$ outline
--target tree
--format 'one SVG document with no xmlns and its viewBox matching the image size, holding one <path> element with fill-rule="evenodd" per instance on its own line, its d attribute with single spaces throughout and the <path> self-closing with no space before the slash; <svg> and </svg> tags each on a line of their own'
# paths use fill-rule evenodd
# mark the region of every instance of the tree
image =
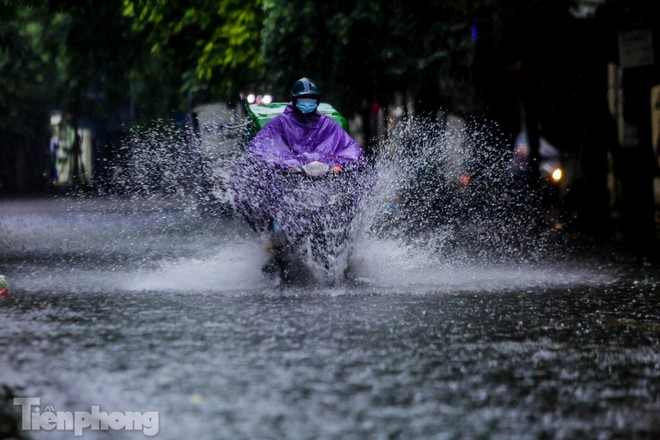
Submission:
<svg viewBox="0 0 660 440">
<path fill-rule="evenodd" d="M 178 81 L 182 95 L 201 89 L 209 91 L 216 96 L 235 103 L 240 92 L 249 84 L 258 80 L 261 66 L 260 45 L 262 18 L 261 0 L 228 0 L 220 2 L 209 0 L 197 0 L 192 2 L 129 0 L 123 0 L 124 14 L 132 20 L 134 30 L 146 38 L 152 54 L 167 63 L 167 68 L 179 75 Z"/>
<path fill-rule="evenodd" d="M 428 84 L 425 78 L 434 76 L 449 53 L 442 44 L 447 26 L 438 24 L 437 19 L 446 2 L 376 2 L 365 0 L 322 3 L 305 0 L 286 1 L 282 0 L 266 0 L 264 4 L 265 12 L 263 50 L 271 87 L 283 94 L 291 83 L 302 75 L 309 75 L 326 84 L 326 88 L 331 91 L 329 97 L 345 106 L 349 111 L 358 110 L 375 97 L 386 103 L 397 90 L 423 91 L 416 86 Z M 418 10 L 425 10 L 425 15 L 418 14 Z"/>
<path fill-rule="evenodd" d="M 1 1 L 0 6 L 0 164 L 0 193 L 12 194 L 40 190 L 45 186 L 42 177 L 47 170 L 48 157 L 45 149 L 41 148 L 40 141 L 47 145 L 48 133 L 48 106 L 55 98 L 55 92 L 58 79 L 57 71 L 52 71 L 53 59 L 48 50 L 50 30 L 44 23 L 47 11 L 45 2 L 34 2 L 28 6 L 10 1 Z"/>
</svg>

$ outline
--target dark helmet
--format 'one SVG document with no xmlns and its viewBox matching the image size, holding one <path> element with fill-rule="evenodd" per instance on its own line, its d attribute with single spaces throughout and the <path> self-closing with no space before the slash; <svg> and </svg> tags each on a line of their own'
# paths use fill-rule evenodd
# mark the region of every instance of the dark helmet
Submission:
<svg viewBox="0 0 660 440">
<path fill-rule="evenodd" d="M 292 87 L 291 91 L 291 95 L 293 99 L 303 96 L 307 96 L 311 95 L 320 98 L 321 94 L 317 87 L 315 83 L 308 78 L 304 77 L 295 82 Z"/>
</svg>

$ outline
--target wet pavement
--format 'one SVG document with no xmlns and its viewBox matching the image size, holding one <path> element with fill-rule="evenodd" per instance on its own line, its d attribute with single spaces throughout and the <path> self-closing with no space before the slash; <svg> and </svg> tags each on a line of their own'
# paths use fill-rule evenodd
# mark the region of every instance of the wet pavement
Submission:
<svg viewBox="0 0 660 440">
<path fill-rule="evenodd" d="M 354 270 L 360 282 L 330 288 L 278 286 L 259 270 L 267 255 L 245 226 L 232 219 L 205 219 L 177 202 L 63 198 L 0 201 L 0 271 L 11 282 L 11 295 L 0 298 L 0 380 L 15 396 L 40 398 L 39 412 L 83 412 L 98 404 L 102 411 L 157 413 L 158 439 L 542 439 L 547 438 L 660 439 L 660 270 L 652 265 L 633 265 L 616 258 L 562 256 L 530 263 L 456 263 L 449 255 L 437 255 L 390 240 L 366 240 L 357 246 Z M 82 438 L 143 438 L 153 430 L 86 430 Z M 72 429 L 20 431 L 33 439 L 77 439 Z"/>
</svg>

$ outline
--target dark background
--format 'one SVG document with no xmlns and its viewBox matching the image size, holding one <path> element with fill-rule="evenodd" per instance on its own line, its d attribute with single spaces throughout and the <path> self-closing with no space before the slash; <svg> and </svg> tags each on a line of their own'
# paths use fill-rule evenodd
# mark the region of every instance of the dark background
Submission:
<svg viewBox="0 0 660 440">
<path fill-rule="evenodd" d="M 372 122 L 377 111 L 386 116 L 398 105 L 410 114 L 434 117 L 438 112 L 493 121 L 512 145 L 519 131 L 528 132 L 531 161 L 539 161 L 538 148 L 541 136 L 578 162 L 578 170 L 571 183 L 572 228 L 602 240 L 621 240 L 643 254 L 657 245 L 657 217 L 652 180 L 658 176 L 658 155 L 652 137 L 652 87 L 660 84 L 660 29 L 656 2 L 635 0 L 559 0 L 407 1 L 339 1 L 323 4 L 311 1 L 193 1 L 183 2 L 107 1 L 0 1 L 0 7 L 0 196 L 11 197 L 66 191 L 108 189 L 108 178 L 122 140 L 131 128 L 166 118 L 184 127 L 197 103 L 219 101 L 238 107 L 247 92 L 271 92 L 277 100 L 287 100 L 290 84 L 303 74 L 314 79 L 323 89 L 324 97 L 348 117 L 361 116 L 362 145 L 370 154 L 377 151 L 383 127 Z M 50 116 L 59 113 L 73 129 L 70 155 L 79 156 L 82 139 L 74 133 L 83 126 L 92 133 L 94 178 L 83 180 L 84 170 L 74 166 L 70 180 L 54 188 L 49 141 L 51 134 Z"/>
</svg>

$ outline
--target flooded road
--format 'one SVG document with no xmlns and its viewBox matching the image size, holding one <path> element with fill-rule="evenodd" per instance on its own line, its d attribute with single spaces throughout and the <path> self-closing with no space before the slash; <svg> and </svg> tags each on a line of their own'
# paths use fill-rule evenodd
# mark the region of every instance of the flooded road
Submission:
<svg viewBox="0 0 660 440">
<path fill-rule="evenodd" d="M 0 272 L 11 282 L 11 295 L 0 298 L 0 383 L 18 397 L 40 398 L 39 412 L 87 412 L 96 404 L 105 412 L 158 413 L 141 431 L 85 429 L 83 438 L 145 438 L 156 430 L 160 439 L 287 439 L 660 438 L 660 302 L 658 268 L 606 263 L 600 258 L 558 258 L 530 263 L 457 263 L 448 255 L 437 255 L 392 241 L 364 241 L 356 250 L 354 269 L 359 282 L 331 288 L 278 286 L 259 270 L 267 255 L 245 226 L 232 219 L 204 219 L 177 203 L 147 200 L 138 205 L 125 201 L 66 199 L 0 201 Z M 35 439 L 77 439 L 72 429 L 35 430 L 33 426 L 22 434 Z M 4 411 L 11 407 L 5 391 Z"/>
</svg>

